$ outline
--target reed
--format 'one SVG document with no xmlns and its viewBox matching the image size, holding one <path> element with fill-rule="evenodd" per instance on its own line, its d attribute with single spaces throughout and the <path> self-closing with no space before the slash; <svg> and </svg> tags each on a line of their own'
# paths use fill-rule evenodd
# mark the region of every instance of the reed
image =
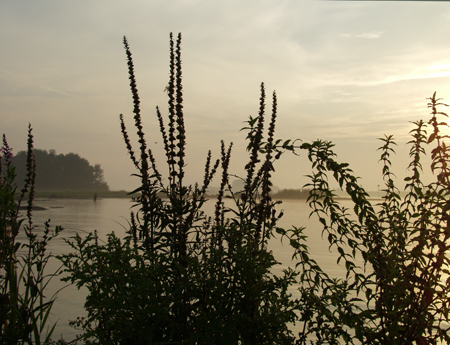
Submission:
<svg viewBox="0 0 450 345">
<path fill-rule="evenodd" d="M 24 186 L 18 196 L 15 169 L 11 162 L 12 151 L 7 142 L 5 134 L 3 137 L 3 145 L 0 151 L 0 218 L 0 302 L 1 306 L 0 319 L 0 344 L 49 344 L 56 324 L 49 325 L 48 319 L 57 294 L 47 299 L 44 294 L 47 287 L 51 281 L 59 272 L 47 273 L 45 269 L 49 260 L 52 256 L 47 250 L 48 243 L 63 229 L 58 226 L 51 230 L 50 220 L 45 222 L 42 237 L 36 232 L 32 219 L 36 166 L 33 151 L 33 138 L 31 126 L 29 126 L 28 134 L 27 167 L 27 175 Z M 19 212 L 21 204 L 26 199 L 26 217 L 22 217 Z M 18 242 L 18 235 L 26 235 L 23 243 Z"/>
</svg>

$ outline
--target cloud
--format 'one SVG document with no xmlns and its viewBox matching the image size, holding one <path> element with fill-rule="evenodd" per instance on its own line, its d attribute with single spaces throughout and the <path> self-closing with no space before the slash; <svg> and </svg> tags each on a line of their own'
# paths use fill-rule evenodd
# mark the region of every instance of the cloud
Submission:
<svg viewBox="0 0 450 345">
<path fill-rule="evenodd" d="M 75 94 L 66 92 L 62 89 L 58 89 L 35 80 L 35 77 L 28 77 L 23 74 L 19 74 L 2 68 L 0 71 L 0 79 L 4 81 L 0 86 L 0 98 L 13 97 L 77 97 Z"/>
<path fill-rule="evenodd" d="M 372 39 L 376 39 L 380 38 L 383 33 L 386 33 L 383 31 L 370 31 L 372 32 L 367 32 L 360 34 L 342 34 L 341 37 L 349 38 L 356 37 L 354 38 Z"/>
<path fill-rule="evenodd" d="M 59 152 L 76 152 L 93 163 L 101 163 L 111 188 L 130 188 L 128 162 L 117 126 L 118 113 L 123 113 L 132 125 L 132 108 L 122 36 L 127 34 L 134 58 L 146 131 L 160 139 L 153 106 L 159 105 L 164 114 L 167 100 L 163 90 L 168 78 L 168 33 L 183 33 L 183 63 L 186 121 L 192 152 L 201 151 L 201 163 L 191 162 L 190 168 L 203 166 L 203 154 L 207 147 L 216 148 L 219 138 L 239 144 L 244 148 L 243 135 L 239 130 L 247 116 L 258 111 L 259 83 L 264 80 L 268 96 L 274 88 L 279 96 L 280 137 L 338 138 L 342 141 L 378 137 L 389 125 L 389 133 L 403 133 L 403 124 L 427 107 L 422 100 L 436 90 L 445 97 L 450 73 L 450 49 L 445 43 L 450 33 L 446 4 L 418 2 L 341 2 L 285 0 L 275 3 L 269 0 L 231 1 L 177 0 L 172 2 L 136 0 L 125 2 L 110 0 L 68 2 L 51 0 L 4 2 L 0 16 L 3 27 L 0 78 L 0 127 L 11 139 L 12 146 L 26 145 L 26 123 L 31 122 L 36 130 L 37 148 L 55 148 Z M 287 187 L 296 176 L 289 172 L 283 175 Z"/>
<path fill-rule="evenodd" d="M 408 71 L 402 72 L 396 75 L 387 76 L 383 78 L 378 80 L 374 80 L 366 82 L 361 85 L 377 85 L 394 83 L 403 81 L 425 79 L 445 78 L 450 77 L 450 64 L 440 64 L 429 66 L 420 66 L 413 68 Z"/>
</svg>

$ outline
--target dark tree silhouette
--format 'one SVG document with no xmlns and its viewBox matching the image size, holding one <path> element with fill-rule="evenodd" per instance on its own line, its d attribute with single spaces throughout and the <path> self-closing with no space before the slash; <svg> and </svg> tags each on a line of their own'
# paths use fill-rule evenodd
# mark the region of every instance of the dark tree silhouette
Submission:
<svg viewBox="0 0 450 345">
<path fill-rule="evenodd" d="M 93 191 L 110 190 L 104 178 L 103 171 L 98 163 L 92 167 L 87 160 L 74 153 L 62 154 L 56 154 L 55 150 L 44 150 L 34 149 L 36 160 L 37 169 L 36 186 L 36 190 L 95 190 Z M 24 181 L 26 172 L 26 151 L 20 151 L 12 159 L 13 164 L 16 168 L 17 177 L 17 181 Z"/>
</svg>

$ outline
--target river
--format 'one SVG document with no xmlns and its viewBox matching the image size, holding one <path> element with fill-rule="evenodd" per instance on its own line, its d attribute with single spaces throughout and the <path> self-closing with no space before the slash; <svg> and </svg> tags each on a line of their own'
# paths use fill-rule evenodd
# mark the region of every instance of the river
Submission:
<svg viewBox="0 0 450 345">
<path fill-rule="evenodd" d="M 106 238 L 107 234 L 113 231 L 119 236 L 124 235 L 128 225 L 131 203 L 129 199 L 120 199 L 109 198 L 93 200 L 85 199 L 35 199 L 35 205 L 46 209 L 33 212 L 33 223 L 38 226 L 36 230 L 38 232 L 43 228 L 44 220 L 51 219 L 52 226 L 59 225 L 63 226 L 64 230 L 59 236 L 51 241 L 48 250 L 55 255 L 67 253 L 71 248 L 62 240 L 78 233 L 87 233 L 96 230 L 101 238 Z M 341 277 L 345 274 L 345 269 L 341 266 L 336 264 L 337 254 L 329 251 L 327 241 L 321 237 L 321 224 L 314 218 L 308 218 L 311 210 L 304 200 L 286 200 L 276 208 L 285 212 L 278 225 L 285 228 L 293 226 L 300 227 L 305 226 L 311 255 L 325 271 L 332 276 Z M 50 323 L 58 321 L 52 338 L 56 340 L 62 336 L 66 341 L 73 340 L 79 331 L 69 326 L 69 320 L 74 320 L 79 316 L 87 315 L 84 309 L 84 299 L 86 292 L 83 288 L 79 291 L 73 284 L 63 288 L 59 293 L 53 307 Z M 275 257 L 282 264 L 277 268 L 277 271 L 291 264 L 292 249 L 285 243 L 281 243 L 280 238 L 270 240 L 269 247 L 273 252 Z M 55 277 L 46 291 L 46 296 L 50 296 L 65 285 Z M 206 204 L 206 212 L 212 214 L 214 203 L 212 200 Z M 58 267 L 59 261 L 53 260 L 48 268 L 50 272 Z M 343 205 L 351 209 L 351 200 L 342 200 Z"/>
</svg>

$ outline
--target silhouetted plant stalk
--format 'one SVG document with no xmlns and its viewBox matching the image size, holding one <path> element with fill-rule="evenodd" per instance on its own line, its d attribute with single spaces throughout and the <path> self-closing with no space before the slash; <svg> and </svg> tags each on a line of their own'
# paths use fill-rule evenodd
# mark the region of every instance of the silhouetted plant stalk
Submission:
<svg viewBox="0 0 450 345">
<path fill-rule="evenodd" d="M 41 240 L 39 234 L 35 232 L 35 227 L 32 220 L 32 214 L 36 173 L 36 165 L 33 150 L 33 139 L 31 125 L 29 125 L 28 132 L 27 159 L 27 173 L 24 186 L 17 200 L 15 200 L 17 186 L 15 168 L 12 164 L 12 151 L 3 134 L 3 146 L 0 151 L 0 294 L 0 344 L 49 344 L 56 324 L 49 326 L 48 320 L 56 295 L 46 298 L 44 292 L 52 278 L 59 274 L 59 270 L 51 274 L 45 271 L 48 261 L 52 255 L 46 252 L 48 244 L 63 228 L 57 227 L 51 232 L 49 220 L 45 222 Z M 22 201 L 27 197 L 26 217 L 22 218 L 19 213 Z M 26 240 L 21 243 L 17 242 L 17 237 L 23 231 Z M 24 253 L 19 252 L 20 248 L 26 249 Z"/>
<path fill-rule="evenodd" d="M 170 55 L 168 93 L 168 121 L 166 126 L 160 108 L 155 108 L 165 151 L 168 175 L 165 179 L 159 172 L 152 152 L 145 144 L 133 62 L 126 37 L 124 42 L 128 63 L 128 71 L 134 106 L 133 110 L 140 154 L 134 153 L 122 114 L 120 121 L 125 144 L 133 164 L 137 169 L 141 184 L 133 193 L 139 193 L 134 206 L 137 210 L 131 213 L 129 236 L 122 241 L 111 234 L 106 245 L 99 245 L 95 233 L 84 239 L 77 235 L 69 243 L 76 251 L 61 258 L 69 275 L 65 280 L 81 285 L 86 285 L 89 291 L 86 304 L 89 308 L 87 317 L 78 319 L 74 324 L 85 330 L 85 341 L 93 337 L 101 343 L 162 343 L 235 344 L 290 343 L 293 339 L 286 322 L 294 320 L 294 305 L 288 298 L 287 286 L 293 283 L 293 271 L 276 278 L 269 270 L 277 263 L 265 246 L 276 223 L 270 193 L 273 151 L 279 156 L 284 149 L 277 148 L 273 141 L 276 112 L 276 94 L 267 144 L 263 142 L 264 104 L 265 92 L 262 84 L 259 115 L 255 120 L 251 119 L 254 130 L 248 137 L 251 143 L 250 163 L 251 171 L 246 178 L 245 194 L 230 190 L 229 171 L 232 146 L 221 142 L 220 158 L 213 161 L 211 151 L 207 153 L 202 184 L 184 186 L 186 135 L 184 118 L 181 55 L 181 34 L 175 42 L 171 33 L 169 49 Z M 202 211 L 209 185 L 221 168 L 220 188 L 213 215 L 207 215 Z M 228 208 L 223 201 L 229 192 L 236 203 L 236 208 Z M 266 155 L 262 164 L 258 158 L 264 151 Z"/>
</svg>

